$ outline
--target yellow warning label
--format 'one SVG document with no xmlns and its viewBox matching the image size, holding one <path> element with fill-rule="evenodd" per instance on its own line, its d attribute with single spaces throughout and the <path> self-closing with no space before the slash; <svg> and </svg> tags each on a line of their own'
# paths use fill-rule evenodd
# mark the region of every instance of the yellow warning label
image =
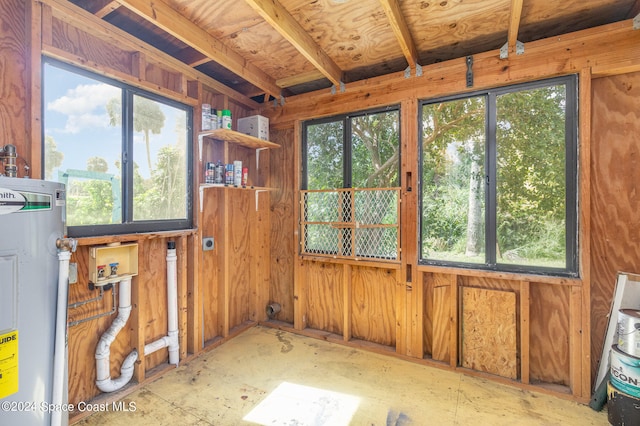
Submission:
<svg viewBox="0 0 640 426">
<path fill-rule="evenodd" d="M 18 332 L 17 330 L 1 335 L 0 336 L 0 399 L 18 392 Z"/>
</svg>

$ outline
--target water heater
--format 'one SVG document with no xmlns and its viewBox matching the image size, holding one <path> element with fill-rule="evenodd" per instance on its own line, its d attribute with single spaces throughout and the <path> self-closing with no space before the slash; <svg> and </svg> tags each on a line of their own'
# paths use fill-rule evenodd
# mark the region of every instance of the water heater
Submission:
<svg viewBox="0 0 640 426">
<path fill-rule="evenodd" d="M 66 339 L 66 307 L 64 302 L 64 328 L 56 334 L 57 301 L 59 278 L 59 266 L 57 240 L 64 236 L 65 226 L 65 192 L 62 184 L 38 180 L 0 176 L 0 424 L 28 426 L 51 425 L 56 407 L 51 407 L 54 396 L 54 358 L 62 354 L 55 354 L 56 339 Z M 58 413 L 56 424 L 68 423 L 68 413 Z M 67 402 L 66 389 L 63 389 L 63 400 Z M 66 340 L 64 344 L 66 360 Z"/>
</svg>

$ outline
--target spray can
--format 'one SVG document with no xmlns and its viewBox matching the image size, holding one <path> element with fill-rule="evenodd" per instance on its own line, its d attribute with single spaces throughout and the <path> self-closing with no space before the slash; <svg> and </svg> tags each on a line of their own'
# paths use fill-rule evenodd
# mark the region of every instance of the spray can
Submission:
<svg viewBox="0 0 640 426">
<path fill-rule="evenodd" d="M 231 111 L 229 110 L 222 110 L 222 128 L 225 129 L 229 129 L 229 131 L 232 127 L 232 118 Z"/>
<path fill-rule="evenodd" d="M 241 186 L 242 182 L 242 161 L 234 161 L 234 179 L 233 184 L 236 186 Z"/>
<path fill-rule="evenodd" d="M 211 108 L 210 104 L 202 104 L 201 111 L 202 109 L 201 126 L 203 131 L 211 130 L 212 129 L 211 124 Z"/>
<path fill-rule="evenodd" d="M 215 166 L 214 181 L 214 183 L 219 184 L 223 184 L 224 182 L 224 178 L 225 170 L 224 166 L 219 159 L 218 162 Z"/>
<path fill-rule="evenodd" d="M 214 183 L 215 168 L 215 164 L 212 162 L 207 162 L 205 172 L 205 183 L 210 184 L 210 183 Z"/>
<path fill-rule="evenodd" d="M 230 163 L 226 165 L 225 184 L 228 185 L 233 185 L 234 181 L 234 165 Z"/>
<path fill-rule="evenodd" d="M 248 180 L 248 169 L 247 167 L 243 167 L 242 170 L 242 185 L 243 187 L 247 186 Z"/>
</svg>

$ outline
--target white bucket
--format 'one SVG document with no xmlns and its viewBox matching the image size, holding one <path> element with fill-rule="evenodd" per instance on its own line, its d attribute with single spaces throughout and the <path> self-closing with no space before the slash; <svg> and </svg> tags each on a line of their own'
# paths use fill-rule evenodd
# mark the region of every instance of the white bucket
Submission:
<svg viewBox="0 0 640 426">
<path fill-rule="evenodd" d="M 618 348 L 625 353 L 636 357 L 640 357 L 640 310 L 630 309 L 620 309 L 618 313 Z"/>
<path fill-rule="evenodd" d="M 617 345 L 613 345 L 611 351 L 610 360 L 611 384 L 617 389 L 636 398 L 640 398 L 640 358 L 629 355 L 621 351 Z"/>
</svg>

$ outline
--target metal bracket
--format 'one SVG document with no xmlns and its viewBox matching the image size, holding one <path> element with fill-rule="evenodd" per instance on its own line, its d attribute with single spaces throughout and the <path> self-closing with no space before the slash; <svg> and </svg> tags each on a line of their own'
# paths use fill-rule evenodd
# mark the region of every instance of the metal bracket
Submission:
<svg viewBox="0 0 640 426">
<path fill-rule="evenodd" d="M 473 56 L 467 56 L 466 59 L 467 68 L 466 77 L 466 86 L 469 87 L 473 87 L 473 72 L 472 68 L 473 62 Z"/>
<path fill-rule="evenodd" d="M 509 54 L 509 49 L 508 42 L 506 42 L 500 49 L 500 59 L 507 59 Z M 524 53 L 525 48 L 524 47 L 524 43 L 520 42 L 521 41 L 516 41 L 516 55 L 520 55 Z"/>
<path fill-rule="evenodd" d="M 269 149 L 267 148 L 256 148 L 256 169 L 259 170 L 259 163 L 260 155 L 260 151 Z"/>
<path fill-rule="evenodd" d="M 343 93 L 345 92 L 345 86 L 343 82 L 341 80 L 340 83 L 340 92 Z M 334 85 L 332 85 L 331 92 L 332 95 L 335 95 L 336 93 L 336 86 Z"/>
<path fill-rule="evenodd" d="M 633 29 L 636 30 L 640 29 L 640 13 L 633 18 Z"/>
<path fill-rule="evenodd" d="M 281 94 L 279 99 L 276 97 L 274 97 L 273 102 L 273 107 L 278 107 L 279 103 L 282 106 L 286 105 L 285 104 L 285 99 Z"/>
<path fill-rule="evenodd" d="M 255 191 L 255 210 L 256 212 L 259 211 L 259 193 L 264 192 L 268 192 L 268 190 L 266 189 L 260 189 Z"/>
<path fill-rule="evenodd" d="M 422 66 L 418 64 L 416 64 L 416 76 L 422 76 L 423 73 Z M 406 78 L 410 78 L 411 74 L 411 67 L 409 66 L 405 69 L 404 73 L 404 77 Z"/>
</svg>

